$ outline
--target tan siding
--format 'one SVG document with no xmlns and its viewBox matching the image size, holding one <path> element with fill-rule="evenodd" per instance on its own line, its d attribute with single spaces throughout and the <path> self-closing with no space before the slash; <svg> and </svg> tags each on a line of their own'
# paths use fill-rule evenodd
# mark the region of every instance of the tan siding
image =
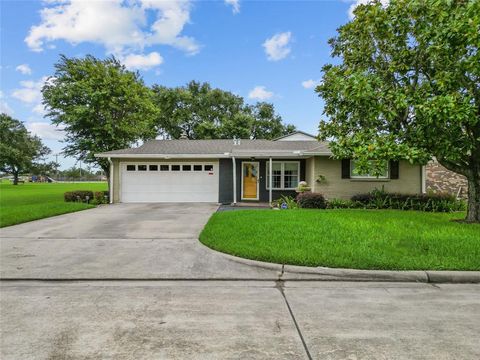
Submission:
<svg viewBox="0 0 480 360">
<path fill-rule="evenodd" d="M 412 165 L 405 161 L 400 162 L 399 172 L 400 176 L 398 180 L 379 180 L 341 179 L 341 161 L 332 159 L 327 157 L 315 157 L 314 168 L 314 179 L 320 175 L 324 175 L 326 179 L 326 183 L 314 183 L 313 191 L 322 193 L 328 198 L 342 198 L 347 199 L 356 194 L 369 192 L 375 189 L 384 189 L 389 192 L 395 192 L 412 194 L 421 193 L 421 165 Z"/>
</svg>

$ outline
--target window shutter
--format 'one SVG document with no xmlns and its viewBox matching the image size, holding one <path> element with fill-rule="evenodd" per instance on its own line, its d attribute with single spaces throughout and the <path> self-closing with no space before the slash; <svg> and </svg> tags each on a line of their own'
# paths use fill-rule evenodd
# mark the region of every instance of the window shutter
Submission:
<svg viewBox="0 0 480 360">
<path fill-rule="evenodd" d="M 342 159 L 341 164 L 341 178 L 344 179 L 349 179 L 350 177 L 350 159 Z"/>
<path fill-rule="evenodd" d="M 397 161 L 391 160 L 390 163 L 390 169 L 389 171 L 390 175 L 390 179 L 399 179 L 399 162 Z"/>
</svg>

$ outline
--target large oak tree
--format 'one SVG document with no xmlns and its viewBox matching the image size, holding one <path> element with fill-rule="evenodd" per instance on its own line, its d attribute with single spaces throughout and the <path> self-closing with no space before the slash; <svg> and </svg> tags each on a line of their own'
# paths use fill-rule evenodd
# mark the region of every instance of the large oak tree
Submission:
<svg viewBox="0 0 480 360">
<path fill-rule="evenodd" d="M 183 135 L 190 139 L 222 139 L 235 138 L 270 139 L 284 135 L 295 130 L 294 125 L 285 125 L 280 116 L 276 113 L 272 104 L 262 102 L 251 105 L 246 105 L 243 98 L 230 92 L 212 87 L 207 83 L 192 81 L 185 86 L 172 88 L 156 85 L 152 88 L 155 94 L 155 102 L 159 110 L 156 124 L 161 134 L 169 138 L 178 139 Z"/>
<path fill-rule="evenodd" d="M 325 102 L 325 114 L 330 118 L 320 123 L 321 138 L 333 138 L 332 147 L 336 156 L 354 158 L 362 170 L 379 171 L 384 161 L 391 159 L 406 159 L 412 162 L 424 163 L 433 156 L 447 168 L 466 177 L 468 181 L 468 206 L 467 221 L 480 222 L 480 1 L 454 0 L 423 1 L 411 0 L 391 0 L 386 7 L 378 1 L 356 7 L 354 19 L 338 29 L 338 35 L 330 41 L 333 56 L 339 60 L 336 64 L 323 66 L 323 80 L 316 90 Z"/>
<path fill-rule="evenodd" d="M 116 58 L 112 57 L 102 60 L 89 55 L 84 58 L 68 58 L 63 55 L 55 65 L 55 74 L 49 78 L 42 90 L 43 101 L 53 124 L 62 127 L 66 135 L 64 153 L 68 156 L 72 156 L 86 163 L 97 163 L 109 177 L 109 163 L 104 159 L 94 158 L 95 153 L 115 150 L 132 146 L 135 142 L 156 137 L 156 133 L 153 121 L 158 111 L 152 100 L 152 92 L 143 82 L 140 76 L 137 72 L 128 71 Z"/>
<path fill-rule="evenodd" d="M 18 184 L 19 175 L 25 173 L 54 166 L 54 163 L 42 164 L 38 162 L 52 151 L 44 145 L 39 137 L 31 134 L 25 127 L 22 122 L 13 118 L 3 112 L 0 116 L 0 171 L 14 175 L 13 184 L 16 185 Z"/>
</svg>

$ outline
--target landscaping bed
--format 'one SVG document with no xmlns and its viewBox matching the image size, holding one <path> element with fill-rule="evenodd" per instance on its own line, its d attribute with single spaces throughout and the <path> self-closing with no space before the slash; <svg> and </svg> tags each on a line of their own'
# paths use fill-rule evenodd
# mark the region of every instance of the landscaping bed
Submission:
<svg viewBox="0 0 480 360">
<path fill-rule="evenodd" d="M 9 183 L 0 183 L 0 227 L 8 226 L 34 220 L 86 209 L 96 207 L 91 204 L 76 202 L 64 202 L 64 193 L 68 191 L 73 191 L 81 189 L 95 191 L 103 191 L 107 189 L 107 182 L 100 182 L 98 183 L 28 183 L 17 185 L 16 186 Z"/>
<path fill-rule="evenodd" d="M 412 211 L 386 210 L 328 210 L 298 209 L 296 210 L 254 210 L 218 212 L 213 215 L 200 235 L 200 241 L 210 248 L 233 255 L 250 259 L 284 264 L 362 269 L 404 270 L 480 270 L 480 224 L 468 224 L 451 221 L 464 218 L 464 212 L 446 213 L 431 213 Z"/>
</svg>

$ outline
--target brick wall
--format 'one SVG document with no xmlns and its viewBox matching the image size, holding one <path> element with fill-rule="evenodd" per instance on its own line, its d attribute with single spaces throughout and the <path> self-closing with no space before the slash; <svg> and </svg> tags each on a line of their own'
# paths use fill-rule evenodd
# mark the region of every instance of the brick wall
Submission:
<svg viewBox="0 0 480 360">
<path fill-rule="evenodd" d="M 426 169 L 426 192 L 443 193 L 449 193 L 462 198 L 466 199 L 468 187 L 466 178 L 463 176 L 453 172 L 440 165 L 435 159 L 427 164 Z"/>
</svg>

